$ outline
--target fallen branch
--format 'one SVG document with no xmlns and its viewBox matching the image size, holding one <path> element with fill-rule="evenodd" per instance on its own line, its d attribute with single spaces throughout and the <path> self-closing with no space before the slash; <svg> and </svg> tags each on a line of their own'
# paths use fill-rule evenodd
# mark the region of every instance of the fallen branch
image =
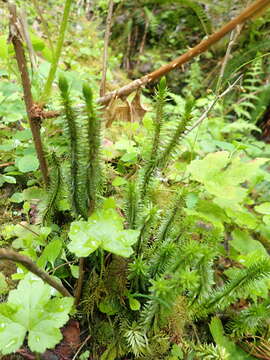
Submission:
<svg viewBox="0 0 270 360">
<path fill-rule="evenodd" d="M 28 270 L 40 278 L 61 293 L 63 296 L 68 297 L 72 297 L 72 296 L 69 292 L 62 284 L 58 282 L 49 275 L 43 270 L 36 265 L 30 258 L 24 255 L 20 254 L 13 250 L 9 249 L 2 249 L 4 248 L 0 249 L 0 260 L 9 260 L 18 263 L 22 265 Z"/>
<path fill-rule="evenodd" d="M 12 161 L 10 162 L 0 164 L 0 168 L 5 167 L 12 165 L 13 165 L 16 163 Z"/>
<path fill-rule="evenodd" d="M 154 81 L 158 79 L 169 72 L 179 67 L 190 60 L 209 49 L 209 47 L 213 45 L 239 25 L 244 23 L 251 18 L 260 14 L 264 9 L 270 5 L 270 0 L 258 0 L 249 6 L 239 15 L 226 24 L 219 30 L 213 34 L 208 37 L 207 39 L 203 40 L 197 45 L 176 59 L 156 70 L 140 78 L 135 80 L 130 83 L 119 89 L 109 93 L 102 97 L 97 100 L 97 103 L 101 105 L 107 105 L 112 98 L 124 98 L 133 92 L 138 88 Z"/>
</svg>

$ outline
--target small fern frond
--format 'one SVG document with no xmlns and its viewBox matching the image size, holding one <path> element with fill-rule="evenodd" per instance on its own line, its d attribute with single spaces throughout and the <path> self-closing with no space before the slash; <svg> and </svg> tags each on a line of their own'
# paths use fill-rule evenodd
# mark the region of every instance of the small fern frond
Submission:
<svg viewBox="0 0 270 360">
<path fill-rule="evenodd" d="M 145 331 L 140 325 L 135 322 L 132 323 L 132 324 L 127 327 L 123 333 L 124 336 L 126 340 L 128 346 L 136 357 L 140 355 L 142 355 L 147 352 L 148 348 L 148 340 Z"/>
<path fill-rule="evenodd" d="M 207 14 L 201 5 L 194 1 L 188 0 L 178 0 L 176 1 L 182 3 L 185 5 L 191 8 L 195 13 L 200 21 L 203 28 L 206 34 L 206 35 L 210 35 L 212 32 L 212 25 L 210 20 Z"/>
<path fill-rule="evenodd" d="M 212 344 L 204 344 L 197 347 L 196 348 L 196 357 L 197 355 L 198 359 L 207 360 L 228 360 L 230 359 L 230 355 L 226 350 L 224 347 L 221 347 L 217 345 L 216 346 Z"/>
<path fill-rule="evenodd" d="M 266 278 L 270 276 L 270 263 L 267 258 L 263 258 L 247 268 L 243 269 L 231 280 L 226 283 L 222 288 L 215 290 L 212 294 L 208 296 L 208 299 L 203 300 L 199 307 L 205 310 L 205 314 L 209 313 L 213 311 L 218 308 L 222 310 L 227 307 L 235 301 L 236 301 L 238 297 L 247 297 L 254 287 L 257 282 Z"/>
<path fill-rule="evenodd" d="M 240 337 L 245 336 L 256 335 L 259 328 L 265 326 L 267 321 L 269 321 L 270 317 L 270 308 L 269 303 L 263 302 L 265 303 L 251 305 L 248 309 L 243 309 L 240 313 L 233 317 L 233 319 L 228 323 L 227 328 L 232 334 Z"/>
<path fill-rule="evenodd" d="M 263 73 L 262 66 L 262 58 L 257 56 L 253 62 L 252 62 L 249 70 L 246 74 L 243 82 L 243 86 L 242 86 L 245 91 L 238 102 L 234 107 L 236 114 L 241 118 L 245 120 L 251 121 L 252 117 L 252 111 L 255 112 L 257 107 L 257 103 L 259 103 L 258 90 L 262 84 L 262 77 Z"/>
<path fill-rule="evenodd" d="M 240 70 L 243 71 L 243 69 L 251 63 L 255 61 L 256 61 L 256 55 L 258 52 L 262 52 L 265 54 L 261 56 L 257 56 L 260 58 L 269 54 L 265 52 L 267 52 L 270 48 L 269 40 L 267 39 L 262 41 L 254 43 L 249 49 L 245 49 L 243 53 L 239 53 L 230 60 L 228 61 L 223 78 L 223 86 L 226 86 L 226 83 L 232 79 L 232 77 L 236 76 L 238 75 Z"/>
<path fill-rule="evenodd" d="M 139 322 L 145 330 L 147 332 L 151 330 L 154 333 L 158 333 L 160 328 L 159 327 L 160 325 L 158 317 L 160 310 L 160 301 L 159 303 L 157 298 L 152 300 L 148 300 L 140 314 Z"/>
</svg>

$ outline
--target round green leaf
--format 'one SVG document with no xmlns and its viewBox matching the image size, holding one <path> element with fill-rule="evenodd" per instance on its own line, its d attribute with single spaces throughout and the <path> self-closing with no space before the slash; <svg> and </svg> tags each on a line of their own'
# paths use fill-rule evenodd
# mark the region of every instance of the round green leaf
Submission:
<svg viewBox="0 0 270 360">
<path fill-rule="evenodd" d="M 130 297 L 129 300 L 129 305 L 131 310 L 136 311 L 140 310 L 141 303 L 140 305 L 140 303 L 137 299 Z"/>
<path fill-rule="evenodd" d="M 270 215 L 270 202 L 266 202 L 261 204 L 257 206 L 255 206 L 255 208 L 256 212 L 261 213 L 259 214 Z"/>
<path fill-rule="evenodd" d="M 16 203 L 20 203 L 24 201 L 24 198 L 22 193 L 19 193 L 17 192 L 15 193 L 11 196 L 10 201 Z"/>
<path fill-rule="evenodd" d="M 17 165 L 19 170 L 24 173 L 37 170 L 39 166 L 39 163 L 37 157 L 33 155 L 27 155 L 21 158 L 17 161 Z"/>
</svg>

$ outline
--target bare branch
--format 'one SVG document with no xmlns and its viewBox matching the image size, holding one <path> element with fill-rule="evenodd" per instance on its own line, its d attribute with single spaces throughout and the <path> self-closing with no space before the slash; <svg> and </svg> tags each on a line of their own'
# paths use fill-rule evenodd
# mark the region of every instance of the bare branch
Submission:
<svg viewBox="0 0 270 360">
<path fill-rule="evenodd" d="M 207 117 L 209 113 L 220 99 L 222 98 L 231 91 L 240 80 L 241 79 L 243 75 L 242 75 L 238 77 L 236 81 L 232 84 L 223 92 L 219 95 L 216 96 L 207 109 L 200 117 L 185 133 L 185 135 L 189 134 L 189 133 L 201 124 Z"/>
<path fill-rule="evenodd" d="M 249 6 L 239 15 L 223 26 L 221 29 L 214 33 L 194 47 L 176 59 L 156 70 L 140 78 L 135 80 L 121 88 L 115 91 L 111 92 L 100 98 L 96 101 L 101 105 L 107 105 L 113 97 L 120 98 L 125 98 L 139 87 L 145 85 L 154 81 L 158 79 L 169 72 L 179 67 L 190 60 L 209 49 L 209 47 L 217 42 L 227 34 L 229 33 L 239 25 L 244 23 L 255 15 L 259 14 L 263 10 L 270 5 L 270 0 L 257 0 Z"/>
<path fill-rule="evenodd" d="M 72 296 L 69 292 L 62 284 L 58 282 L 49 275 L 43 270 L 36 265 L 30 258 L 24 255 L 20 254 L 13 250 L 9 249 L 2 249 L 4 248 L 0 249 L 0 260 L 10 260 L 14 262 L 19 263 L 25 267 L 28 270 L 40 278 L 61 293 L 63 296 L 68 297 L 72 297 Z"/>
</svg>

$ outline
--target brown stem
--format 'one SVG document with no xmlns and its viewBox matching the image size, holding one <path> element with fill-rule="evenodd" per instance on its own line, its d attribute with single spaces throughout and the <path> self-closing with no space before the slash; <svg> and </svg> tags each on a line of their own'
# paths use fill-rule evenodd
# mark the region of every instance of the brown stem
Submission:
<svg viewBox="0 0 270 360">
<path fill-rule="evenodd" d="M 109 93 L 102 97 L 97 100 L 98 103 L 102 105 L 107 105 L 113 97 L 117 97 L 124 98 L 126 97 L 138 88 L 147 84 L 161 77 L 171 71 L 179 67 L 190 60 L 209 49 L 209 47 L 214 44 L 239 25 L 244 23 L 255 15 L 257 15 L 268 6 L 270 5 L 270 0 L 257 0 L 249 6 L 239 15 L 226 24 L 219 30 L 208 37 L 207 39 L 203 40 L 197 45 L 179 57 L 169 63 L 150 73 L 140 78 L 135 80 L 121 88 L 115 91 Z"/>
<path fill-rule="evenodd" d="M 8 4 L 10 15 L 10 40 L 12 41 L 18 66 L 20 72 L 23 89 L 24 100 L 31 130 L 38 159 L 39 161 L 41 171 L 45 185 L 48 185 L 48 170 L 46 160 L 44 155 L 42 143 L 40 133 L 40 117 L 36 113 L 36 108 L 33 99 L 31 90 L 31 86 L 23 44 L 21 38 L 20 23 L 17 14 L 16 5 L 12 4 Z"/>
<path fill-rule="evenodd" d="M 75 297 L 75 301 L 74 303 L 76 307 L 79 304 L 81 296 L 83 284 L 84 276 L 84 264 L 85 260 L 83 257 L 79 259 L 79 276 L 77 285 L 76 290 L 74 295 Z"/>
<path fill-rule="evenodd" d="M 106 28 L 104 42 L 103 60 L 102 69 L 102 78 L 100 88 L 100 96 L 104 96 L 106 92 L 106 78 L 108 62 L 108 49 L 110 36 L 112 19 L 113 10 L 114 0 L 110 0 L 108 8 L 108 13 L 106 21 Z"/>
<path fill-rule="evenodd" d="M 0 168 L 5 167 L 12 165 L 16 164 L 14 163 L 16 162 L 6 162 L 8 163 L 4 163 L 0 164 Z"/>
<path fill-rule="evenodd" d="M 20 254 L 13 250 L 9 249 L 2 249 L 4 248 L 0 249 L 0 260 L 10 260 L 14 262 L 19 263 L 25 267 L 28 270 L 40 278 L 61 293 L 63 296 L 68 297 L 72 297 L 72 296 L 66 288 L 60 283 L 55 280 L 43 270 L 36 265 L 30 258 L 24 255 Z"/>
<path fill-rule="evenodd" d="M 139 50 L 139 55 L 141 55 L 143 53 L 146 41 L 147 34 L 149 26 L 149 21 L 150 20 L 146 19 L 145 27 L 143 36 L 141 44 Z"/>
<path fill-rule="evenodd" d="M 85 340 L 84 340 L 75 354 L 72 359 L 73 360 L 75 360 L 81 351 L 83 347 L 84 347 L 91 337 L 92 336 L 91 334 L 87 336 Z"/>
</svg>

